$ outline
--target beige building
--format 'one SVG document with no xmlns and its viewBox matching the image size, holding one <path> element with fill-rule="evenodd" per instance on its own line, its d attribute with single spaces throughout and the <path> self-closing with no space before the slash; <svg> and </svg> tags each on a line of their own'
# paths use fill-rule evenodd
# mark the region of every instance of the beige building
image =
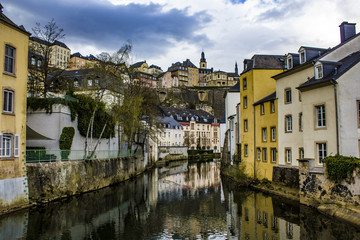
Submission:
<svg viewBox="0 0 360 240">
<path fill-rule="evenodd" d="M 26 133 L 26 108 L 28 65 L 28 52 L 29 38 L 30 34 L 21 26 L 19 26 L 14 23 L 2 13 L 3 6 L 0 3 L 0 94 L 1 111 L 0 118 L 0 209 L 9 208 L 24 204 L 28 202 L 28 191 L 26 174 L 25 169 Z"/>
<path fill-rule="evenodd" d="M 75 53 L 70 56 L 69 65 L 67 69 L 68 70 L 75 70 L 89 68 L 94 68 L 97 60 L 93 55 L 85 56 L 81 55 L 78 51 L 77 53 Z"/>
<path fill-rule="evenodd" d="M 340 154 L 350 156 L 360 156 L 359 144 L 360 140 L 360 108 L 359 104 L 360 98 L 360 82 L 358 78 L 360 71 L 359 61 L 360 35 L 355 33 L 355 24 L 344 22 L 340 25 L 341 44 L 329 49 L 324 49 L 305 47 L 300 48 L 298 54 L 288 54 L 287 61 L 287 67 L 288 71 L 274 76 L 278 98 L 279 115 L 278 119 L 279 131 L 279 163 L 297 166 L 297 159 L 302 158 L 315 159 L 315 166 L 323 167 L 322 159 L 329 155 Z"/>
<path fill-rule="evenodd" d="M 37 37 L 30 37 L 30 43 L 29 41 L 30 49 L 30 50 L 44 56 L 47 51 L 48 47 L 50 49 L 49 53 L 50 57 L 49 65 L 56 68 L 63 69 L 64 69 L 68 68 L 69 64 L 70 57 L 71 51 L 66 45 L 66 44 L 62 42 L 57 40 L 52 43 L 50 43 L 41 39 Z"/>
</svg>

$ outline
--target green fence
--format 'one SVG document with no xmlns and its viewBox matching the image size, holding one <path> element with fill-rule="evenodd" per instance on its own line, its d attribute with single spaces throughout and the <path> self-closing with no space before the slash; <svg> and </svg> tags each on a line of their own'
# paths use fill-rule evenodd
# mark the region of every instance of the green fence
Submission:
<svg viewBox="0 0 360 240">
<path fill-rule="evenodd" d="M 26 162 L 30 163 L 33 162 L 46 162 L 67 161 L 81 161 L 85 159 L 85 154 L 84 150 L 56 150 L 36 149 L 31 150 L 26 150 Z M 133 151 L 125 150 L 120 151 L 116 150 L 99 150 L 95 152 L 91 160 L 96 159 L 119 158 L 129 157 L 136 156 L 142 156 L 142 152 L 139 148 L 135 155 L 134 155 Z"/>
</svg>

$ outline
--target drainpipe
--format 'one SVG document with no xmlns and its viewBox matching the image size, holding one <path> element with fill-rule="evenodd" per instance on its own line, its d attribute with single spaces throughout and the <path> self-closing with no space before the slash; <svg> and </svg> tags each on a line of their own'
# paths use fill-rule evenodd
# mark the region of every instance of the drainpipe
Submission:
<svg viewBox="0 0 360 240">
<path fill-rule="evenodd" d="M 257 155 L 256 150 L 256 115 L 255 106 L 253 106 L 254 122 L 254 127 L 253 125 L 254 129 L 254 147 L 253 145 L 254 155 L 253 153 L 254 157 L 254 179 L 256 179 L 256 153 Z M 249 152 L 249 149 L 248 150 Z"/>
<path fill-rule="evenodd" d="M 335 105 L 336 121 L 336 133 L 337 149 L 337 154 L 339 154 L 339 126 L 338 111 L 338 107 L 337 90 L 337 81 L 333 79 L 332 80 L 331 78 L 330 83 L 333 84 L 334 88 L 334 93 Z"/>
</svg>

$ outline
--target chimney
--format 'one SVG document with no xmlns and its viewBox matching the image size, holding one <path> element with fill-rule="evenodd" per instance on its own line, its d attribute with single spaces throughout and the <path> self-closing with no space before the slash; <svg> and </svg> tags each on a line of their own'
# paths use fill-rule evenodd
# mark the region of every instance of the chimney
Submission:
<svg viewBox="0 0 360 240">
<path fill-rule="evenodd" d="M 345 21 L 338 27 L 340 27 L 340 31 L 341 43 L 354 36 L 356 33 L 355 27 L 356 23 L 349 23 Z"/>
</svg>

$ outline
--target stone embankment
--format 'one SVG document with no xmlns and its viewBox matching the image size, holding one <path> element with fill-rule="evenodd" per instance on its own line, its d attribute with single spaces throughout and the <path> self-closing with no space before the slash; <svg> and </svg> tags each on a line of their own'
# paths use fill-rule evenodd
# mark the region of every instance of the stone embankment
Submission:
<svg viewBox="0 0 360 240">
<path fill-rule="evenodd" d="M 42 203 L 65 197 L 99 189 L 130 179 L 132 177 L 144 172 L 149 165 L 145 164 L 143 158 L 123 158 L 119 159 L 109 159 L 82 161 L 55 162 L 43 163 L 28 163 L 27 166 L 29 189 L 29 197 L 30 203 Z"/>
</svg>

